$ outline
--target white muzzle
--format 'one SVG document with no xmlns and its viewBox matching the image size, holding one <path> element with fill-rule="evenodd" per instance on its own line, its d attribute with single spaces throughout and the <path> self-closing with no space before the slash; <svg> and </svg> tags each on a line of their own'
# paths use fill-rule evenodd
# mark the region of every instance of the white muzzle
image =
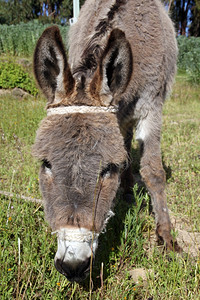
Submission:
<svg viewBox="0 0 200 300">
<path fill-rule="evenodd" d="M 80 264 L 84 262 L 92 256 L 93 256 L 97 248 L 98 234 L 92 232 L 87 229 L 83 228 L 70 229 L 68 228 L 62 228 L 55 232 L 57 235 L 58 246 L 57 251 L 55 256 L 55 260 L 59 260 L 68 265 L 70 265 L 71 268 L 76 269 Z"/>
</svg>

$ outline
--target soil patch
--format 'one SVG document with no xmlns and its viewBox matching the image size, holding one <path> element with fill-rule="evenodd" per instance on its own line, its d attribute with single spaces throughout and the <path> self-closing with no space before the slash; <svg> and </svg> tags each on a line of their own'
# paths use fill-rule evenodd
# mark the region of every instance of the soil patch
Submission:
<svg viewBox="0 0 200 300">
<path fill-rule="evenodd" d="M 192 226 L 191 225 L 187 219 L 182 217 L 176 216 L 170 211 L 169 210 L 170 216 L 170 217 L 173 227 L 177 233 L 177 237 L 176 238 L 179 245 L 183 250 L 183 252 L 189 254 L 189 256 L 195 258 L 200 257 L 200 233 L 192 230 Z M 148 243 L 144 246 L 146 251 L 151 254 L 154 247 L 158 247 L 157 239 L 155 233 L 156 232 L 152 232 L 149 237 Z"/>
</svg>

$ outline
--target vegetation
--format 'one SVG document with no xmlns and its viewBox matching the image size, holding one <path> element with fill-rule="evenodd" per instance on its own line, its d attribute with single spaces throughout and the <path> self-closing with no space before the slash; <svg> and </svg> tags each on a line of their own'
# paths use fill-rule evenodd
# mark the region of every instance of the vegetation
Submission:
<svg viewBox="0 0 200 300">
<path fill-rule="evenodd" d="M 21 22 L 28 22 L 35 19 L 38 19 L 40 23 L 44 24 L 45 23 L 53 23 L 62 24 L 67 22 L 69 18 L 73 17 L 73 0 L 25 0 L 18 1 L 14 0 L 0 0 L 0 24 L 6 24 L 10 25 L 13 24 L 17 24 Z M 80 0 L 81 6 L 84 2 L 84 0 Z"/>
<path fill-rule="evenodd" d="M 1 285 L 0 290 L 1 299 L 92 299 L 156 299 L 188 299 L 199 300 L 200 272 L 199 255 L 195 258 L 190 256 L 190 251 L 182 256 L 172 253 L 163 253 L 157 245 L 153 247 L 151 239 L 154 234 L 154 220 L 150 214 L 149 197 L 144 191 L 143 195 L 134 187 L 134 197 L 135 203 L 130 207 L 126 205 L 121 194 L 117 195 L 117 205 L 115 211 L 115 217 L 110 220 L 106 233 L 101 236 L 97 255 L 92 274 L 93 288 L 89 288 L 90 284 L 89 279 L 82 284 L 73 284 L 69 282 L 55 270 L 53 260 L 56 249 L 56 237 L 51 235 L 51 231 L 44 219 L 43 205 L 24 200 L 15 196 L 19 194 L 36 198 L 40 198 L 38 179 L 39 162 L 35 161 L 31 156 L 31 149 L 40 120 L 45 116 L 45 102 L 43 98 L 33 101 L 33 99 L 17 101 L 11 96 L 0 96 L 0 190 L 11 192 L 14 196 L 10 197 L 0 196 L 0 237 L 1 241 L 0 258 L 1 271 L 0 276 Z M 200 87 L 188 84 L 186 75 L 179 74 L 177 80 L 171 100 L 166 102 L 164 112 L 162 145 L 163 159 L 167 175 L 167 191 L 169 208 L 180 218 L 182 229 L 187 224 L 190 231 L 200 232 L 199 190 L 200 184 L 200 160 L 199 156 L 200 124 L 200 103 L 199 99 Z M 147 272 L 147 277 L 144 281 L 140 279 L 136 282 L 130 274 L 136 268 L 144 268 Z M 138 153 L 134 142 L 133 160 Z"/>
<path fill-rule="evenodd" d="M 45 116 L 45 100 L 39 93 L 36 101 L 31 97 L 18 101 L 11 95 L 0 95 L 0 263 L 1 267 L 0 278 L 1 283 L 0 290 L 1 299 L 78 299 L 120 299 L 124 300 L 131 299 L 170 299 L 174 300 L 185 299 L 196 300 L 200 299 L 199 293 L 200 279 L 200 256 L 199 252 L 193 258 L 189 249 L 181 256 L 174 253 L 163 252 L 159 246 L 152 243 L 152 239 L 155 235 L 154 230 L 154 220 L 150 212 L 150 206 L 148 194 L 139 192 L 136 185 L 133 189 L 134 197 L 133 206 L 128 206 L 124 201 L 123 196 L 119 191 L 116 202 L 115 217 L 110 220 L 106 232 L 100 236 L 99 246 L 92 272 L 93 286 L 89 278 L 83 284 L 73 284 L 69 282 L 55 270 L 53 260 L 56 250 L 56 237 L 51 235 L 51 231 L 44 219 L 43 205 L 23 200 L 19 195 L 35 198 L 41 198 L 39 190 L 38 173 L 40 163 L 32 158 L 31 149 L 40 120 Z M 170 101 L 166 101 L 164 109 L 162 146 L 163 160 L 167 176 L 167 183 L 166 188 L 169 207 L 181 222 L 181 229 L 186 227 L 189 232 L 200 233 L 200 212 L 199 208 L 200 196 L 200 153 L 199 149 L 200 131 L 200 95 L 200 55 L 200 38 L 178 37 L 179 57 L 178 63 L 179 71 L 174 89 Z M 0 88 L 10 88 L 17 86 L 36 96 L 37 90 L 32 80 L 32 70 L 30 61 L 36 42 L 44 29 L 50 25 L 45 22 L 60 22 L 71 14 L 71 7 L 69 13 L 61 15 L 58 9 L 53 13 L 53 1 L 40 2 L 45 4 L 45 11 L 35 7 L 35 13 L 39 19 L 29 22 L 33 18 L 33 3 L 37 4 L 37 1 L 27 0 L 25 6 L 23 1 L 8 1 L 0 0 L 0 23 L 5 25 L 0 25 L 0 52 L 2 60 L 0 64 Z M 131 272 L 137 268 L 141 268 L 146 271 L 146 279 L 135 280 Z M 138 154 L 137 145 L 133 142 L 133 166 L 138 171 Z M 195 1 L 163 1 L 168 5 L 172 3 L 171 9 L 176 5 Z M 68 26 L 60 26 L 64 41 L 67 35 Z M 21 61 L 23 56 L 27 57 L 28 65 L 23 67 Z M 71 5 L 72 1 L 56 1 L 66 6 Z M 11 192 L 12 196 L 4 196 L 1 191 Z M 197 13 L 199 0 L 195 0 Z M 199 27 L 195 24 L 196 36 Z M 197 20 L 191 23 L 198 24 Z M 19 24 L 19 21 L 28 22 Z M 21 14 L 16 12 L 21 9 Z M 5 24 L 16 24 L 9 26 Z"/>
<path fill-rule="evenodd" d="M 186 71 L 189 76 L 189 80 L 194 83 L 200 83 L 200 38 L 191 37 L 189 38 L 182 36 L 181 35 L 178 39 L 179 54 L 178 65 L 179 70 L 183 70 Z"/>
<path fill-rule="evenodd" d="M 30 77 L 28 73 L 26 73 L 20 65 L 12 62 L 0 62 L 0 88 L 4 88 L 4 89 L 17 87 L 22 89 L 26 91 L 32 95 L 35 96 L 38 94 L 38 90 L 35 84 L 35 83 L 34 79 Z"/>
<path fill-rule="evenodd" d="M 14 24 L 18 24 L 22 22 L 28 23 L 27 22 L 37 19 L 41 24 L 49 23 L 66 24 L 73 15 L 73 0 L 22 0 L 18 1 L 14 0 L 0 0 L 0 24 L 6 24 L 10 25 Z M 178 34 L 184 35 L 189 34 L 193 36 L 200 36 L 200 0 L 161 0 L 169 11 L 171 16 L 173 20 Z M 86 1 L 84 0 L 80 0 L 80 6 Z"/>
<path fill-rule="evenodd" d="M 162 1 L 166 7 L 167 7 L 171 17 L 175 25 L 176 31 L 178 35 L 188 35 L 188 33 L 192 36 L 200 37 L 200 0 L 162 0 Z"/>
<path fill-rule="evenodd" d="M 13 55 L 20 57 L 32 57 L 34 49 L 37 41 L 40 36 L 45 28 L 51 25 L 49 24 L 42 25 L 37 21 L 33 21 L 26 24 L 25 23 L 21 23 L 14 26 L 0 25 L 0 54 Z M 188 38 L 184 36 L 180 36 L 177 38 L 179 50 L 178 68 L 183 71 L 187 72 L 189 80 L 194 83 L 200 83 L 200 38 L 192 37 Z M 64 40 L 67 45 L 67 33 L 69 27 L 65 26 L 59 26 L 63 40 Z M 14 87 L 12 85 L 8 86 L 9 88 Z M 0 73 L 2 72 L 0 69 Z"/>
<path fill-rule="evenodd" d="M 42 25 L 36 20 L 28 23 L 22 23 L 15 25 L 7 26 L 9 25 L 0 25 L 0 54 L 2 53 L 19 56 L 32 56 L 37 41 L 42 33 L 50 24 Z M 66 40 L 68 28 L 67 26 L 59 26 L 64 42 Z"/>
</svg>

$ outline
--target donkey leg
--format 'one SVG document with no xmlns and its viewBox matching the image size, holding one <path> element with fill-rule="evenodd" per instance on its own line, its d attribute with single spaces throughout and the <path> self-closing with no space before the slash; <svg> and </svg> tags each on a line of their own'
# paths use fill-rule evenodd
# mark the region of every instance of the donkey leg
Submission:
<svg viewBox="0 0 200 300">
<path fill-rule="evenodd" d="M 150 194 L 154 213 L 155 215 L 156 229 L 156 233 L 158 237 L 162 242 L 166 243 L 167 248 L 179 252 L 181 251 L 181 249 L 173 238 L 171 234 L 172 225 L 171 224 L 167 206 L 165 191 L 164 192 L 166 178 L 162 163 L 160 144 L 161 122 L 161 112 L 156 114 L 154 111 L 154 115 L 149 113 L 147 117 L 138 123 L 136 134 L 136 139 L 139 140 L 141 148 L 141 153 L 140 172 L 143 180 Z"/>
</svg>

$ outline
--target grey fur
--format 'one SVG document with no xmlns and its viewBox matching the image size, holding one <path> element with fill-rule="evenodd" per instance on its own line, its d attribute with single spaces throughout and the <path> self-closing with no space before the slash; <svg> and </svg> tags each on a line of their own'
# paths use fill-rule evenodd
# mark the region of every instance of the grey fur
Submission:
<svg viewBox="0 0 200 300">
<path fill-rule="evenodd" d="M 41 37 L 36 47 L 34 61 L 36 78 L 48 99 L 48 107 L 75 105 L 102 106 L 114 106 L 118 108 L 118 114 L 89 114 L 55 115 L 45 118 L 40 125 L 33 150 L 33 154 L 45 162 L 40 171 L 40 184 L 45 203 L 46 216 L 53 230 L 57 230 L 65 226 L 84 227 L 97 232 L 102 231 L 106 217 L 113 204 L 113 200 L 119 184 L 120 171 L 130 154 L 133 127 L 136 126 L 136 138 L 139 142 L 141 147 L 141 175 L 151 195 L 156 222 L 156 231 L 159 238 L 164 241 L 169 249 L 181 250 L 171 235 L 171 223 L 169 217 L 164 189 L 165 183 L 165 173 L 162 166 L 160 142 L 163 103 L 172 86 L 176 70 L 177 48 L 174 29 L 172 23 L 159 0 L 87 0 L 83 6 L 77 23 L 71 27 L 69 37 L 69 65 L 67 61 L 58 28 L 54 27 L 47 29 Z M 122 181 L 125 193 L 129 193 L 134 184 L 130 166 L 122 172 Z M 45 172 L 51 164 L 51 171 Z"/>
</svg>

